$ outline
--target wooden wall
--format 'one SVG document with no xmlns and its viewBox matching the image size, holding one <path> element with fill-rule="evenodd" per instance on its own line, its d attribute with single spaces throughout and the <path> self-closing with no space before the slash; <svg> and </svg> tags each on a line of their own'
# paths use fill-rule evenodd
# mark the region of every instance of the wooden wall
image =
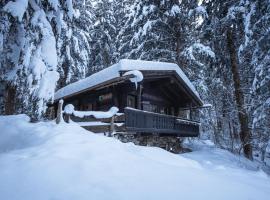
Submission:
<svg viewBox="0 0 270 200">
<path fill-rule="evenodd" d="M 65 99 L 65 104 L 70 103 L 74 105 L 76 110 L 96 110 L 105 111 L 109 109 L 110 107 L 115 106 L 119 108 L 122 113 L 125 107 L 133 107 L 139 109 L 166 114 L 174 115 L 178 115 L 179 107 L 187 107 L 189 101 L 185 95 L 170 78 L 162 78 L 158 79 L 146 79 L 138 85 L 136 90 L 135 84 L 128 81 L 117 85 L 113 85 L 102 89 L 89 91 L 82 94 L 77 95 L 71 98 Z M 135 101 L 131 104 L 129 103 Z"/>
</svg>

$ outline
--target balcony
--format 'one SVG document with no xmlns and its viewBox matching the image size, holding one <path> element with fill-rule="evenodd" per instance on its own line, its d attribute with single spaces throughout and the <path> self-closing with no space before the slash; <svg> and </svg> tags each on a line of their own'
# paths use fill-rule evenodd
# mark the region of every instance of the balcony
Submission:
<svg viewBox="0 0 270 200">
<path fill-rule="evenodd" d="M 131 108 L 125 108 L 124 113 L 125 123 L 124 121 L 125 127 L 125 132 L 131 132 L 143 134 L 152 133 L 162 136 L 162 135 L 166 136 L 170 135 L 180 137 L 196 137 L 199 135 L 199 131 L 200 123 L 196 121 L 189 120 L 180 118 L 174 116 L 145 111 L 135 109 Z"/>
</svg>

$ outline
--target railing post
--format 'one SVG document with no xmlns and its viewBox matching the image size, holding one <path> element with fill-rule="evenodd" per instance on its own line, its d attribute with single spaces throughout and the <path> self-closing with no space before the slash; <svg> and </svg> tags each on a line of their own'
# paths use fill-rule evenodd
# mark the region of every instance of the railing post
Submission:
<svg viewBox="0 0 270 200">
<path fill-rule="evenodd" d="M 114 125 L 115 116 L 112 116 L 111 119 L 110 126 L 109 137 L 111 137 L 115 132 L 115 123 Z"/>
<path fill-rule="evenodd" d="M 70 123 L 70 114 L 67 114 L 67 119 L 66 117 L 67 123 Z"/>
<path fill-rule="evenodd" d="M 142 83 L 138 83 L 139 85 L 138 89 L 137 90 L 137 109 L 141 110 L 142 108 L 141 100 L 142 98 L 142 92 L 143 86 L 142 88 Z"/>
</svg>

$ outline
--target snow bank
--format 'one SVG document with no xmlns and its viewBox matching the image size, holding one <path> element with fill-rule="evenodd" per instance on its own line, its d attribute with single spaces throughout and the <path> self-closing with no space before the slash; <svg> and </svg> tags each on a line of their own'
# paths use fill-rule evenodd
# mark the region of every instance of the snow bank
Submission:
<svg viewBox="0 0 270 200">
<path fill-rule="evenodd" d="M 179 78 L 183 80 L 186 85 L 199 100 L 201 101 L 198 93 L 193 85 L 184 73 L 177 64 L 172 63 L 160 62 L 147 61 L 137 60 L 123 59 L 118 62 L 120 63 L 115 64 L 96 73 L 84 79 L 71 84 L 66 86 L 67 87 L 62 88 L 55 93 L 55 98 L 56 100 L 73 94 L 87 89 L 95 86 L 101 83 L 111 80 L 115 78 L 120 77 L 121 72 L 125 72 L 130 71 L 129 73 L 136 73 L 137 80 L 142 80 L 143 76 L 138 72 L 149 71 L 149 70 L 156 71 L 175 71 L 179 77 Z"/>
<path fill-rule="evenodd" d="M 6 152 L 17 149 L 21 149 L 27 147 L 38 145 L 44 142 L 49 134 L 50 133 L 43 133 L 39 126 L 37 126 L 34 124 L 29 123 L 30 119 L 28 116 L 24 115 L 18 115 L 14 116 L 0 116 L 0 125 L 1 129 L 0 134 L 0 153 Z M 46 123 L 46 126 L 49 126 L 50 123 Z M 1 192 L 0 195 L 1 197 Z"/>
<path fill-rule="evenodd" d="M 187 154 L 183 154 L 184 157 L 196 160 L 197 161 L 202 165 L 207 168 L 216 169 L 228 169 L 226 168 L 235 169 L 243 168 L 254 171 L 258 169 L 259 168 L 258 164 L 247 159 L 241 156 L 238 156 L 231 153 L 227 151 L 222 149 L 216 148 L 213 142 L 209 140 L 203 140 L 205 141 L 197 140 L 193 140 L 193 141 L 185 145 L 193 150 L 193 152 Z"/>
<path fill-rule="evenodd" d="M 158 148 L 136 146 L 130 143 L 124 144 L 115 139 L 93 134 L 81 128 L 74 123 L 56 125 L 52 123 L 43 123 L 29 124 L 25 116 L 0 117 L 1 135 L 1 139 L 7 137 L 16 131 L 16 138 L 27 136 L 29 141 L 33 142 L 37 145 L 24 145 L 23 148 L 1 152 L 0 157 L 0 193 L 1 199 L 17 200 L 28 199 L 36 199 L 41 200 L 56 199 L 61 200 L 74 199 L 87 200 L 91 199 L 100 200 L 111 199 L 109 200 L 168 199 L 177 200 L 181 199 L 198 200 L 196 199 L 221 200 L 235 199 L 240 200 L 268 200 L 270 193 L 270 180 L 264 173 L 256 171 L 246 170 L 231 162 L 232 154 L 224 154 L 221 150 L 219 156 L 211 158 L 212 150 L 206 150 L 201 154 L 198 149 L 196 157 L 193 153 L 181 155 L 175 155 Z M 208 163 L 203 164 L 204 161 L 212 164 L 210 168 Z M 13 143 L 6 142 L 7 147 Z M 0 144 L 2 149 L 4 143 Z M 217 164 L 215 160 L 221 161 Z"/>
</svg>

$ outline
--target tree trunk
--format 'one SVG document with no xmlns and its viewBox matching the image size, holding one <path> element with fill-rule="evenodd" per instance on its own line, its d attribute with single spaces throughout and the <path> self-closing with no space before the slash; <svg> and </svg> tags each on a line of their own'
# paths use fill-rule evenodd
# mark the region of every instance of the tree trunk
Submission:
<svg viewBox="0 0 270 200">
<path fill-rule="evenodd" d="M 10 115 L 15 114 L 15 100 L 16 88 L 14 86 L 8 85 L 6 86 L 5 95 L 5 105 L 4 107 L 5 111 L 5 115 Z"/>
<path fill-rule="evenodd" d="M 240 78 L 238 66 L 236 48 L 235 50 L 233 34 L 231 27 L 227 31 L 227 46 L 229 51 L 231 68 L 233 78 L 234 86 L 234 90 L 237 107 L 238 115 L 240 123 L 240 137 L 244 152 L 245 157 L 246 157 L 251 160 L 253 159 L 252 153 L 251 136 L 250 129 L 249 131 L 248 124 L 248 115 L 246 110 L 244 107 L 244 97 L 243 93 L 241 89 Z"/>
</svg>

